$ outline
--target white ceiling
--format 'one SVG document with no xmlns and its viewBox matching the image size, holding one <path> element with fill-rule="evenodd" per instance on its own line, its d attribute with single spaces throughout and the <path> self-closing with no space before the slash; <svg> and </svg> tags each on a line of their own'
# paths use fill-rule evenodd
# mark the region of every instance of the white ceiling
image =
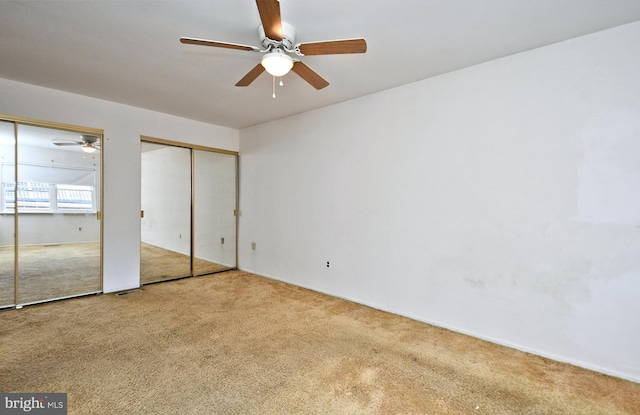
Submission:
<svg viewBox="0 0 640 415">
<path fill-rule="evenodd" d="M 184 36 L 259 46 L 257 30 L 260 20 L 254 0 L 170 1 L 8 1 L 0 0 L 0 77 L 131 105 L 233 128 L 242 128 L 358 97 L 509 55 L 634 21 L 640 20 L 640 0 L 396 0 L 280 0 L 283 20 L 296 26 L 298 42 L 365 37 L 369 46 L 366 54 L 304 57 L 303 61 L 331 83 L 327 88 L 317 91 L 292 72 L 284 78 L 285 86 L 277 89 L 277 99 L 271 98 L 272 80 L 265 72 L 249 87 L 234 87 L 235 83 L 259 61 L 261 55 L 242 51 L 180 44 L 179 37 Z"/>
</svg>

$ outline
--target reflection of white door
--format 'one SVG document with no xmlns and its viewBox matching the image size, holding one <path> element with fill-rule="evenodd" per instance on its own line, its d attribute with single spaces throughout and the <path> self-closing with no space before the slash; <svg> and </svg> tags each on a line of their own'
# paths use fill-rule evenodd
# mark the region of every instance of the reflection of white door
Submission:
<svg viewBox="0 0 640 415">
<path fill-rule="evenodd" d="M 18 121 L 4 121 L 0 130 L 0 180 L 2 184 L 0 199 L 0 228 L 0 257 L 5 259 L 7 250 L 17 252 L 10 261 L 14 267 L 8 267 L 2 260 L 0 280 L 4 292 L 9 279 L 13 281 L 12 300 L 5 293 L 0 300 L 0 306 L 22 305 L 98 292 L 102 291 L 101 276 L 101 225 L 97 218 L 100 207 L 100 151 L 90 154 L 83 151 L 81 144 L 77 144 L 83 134 L 91 134 L 98 141 L 103 131 L 80 128 L 76 132 L 64 131 L 48 127 L 49 123 L 44 122 L 40 125 L 24 125 Z M 65 145 L 55 145 L 60 140 L 64 140 Z M 14 143 L 17 143 L 17 160 Z M 9 129 L 13 138 L 8 139 Z"/>
</svg>

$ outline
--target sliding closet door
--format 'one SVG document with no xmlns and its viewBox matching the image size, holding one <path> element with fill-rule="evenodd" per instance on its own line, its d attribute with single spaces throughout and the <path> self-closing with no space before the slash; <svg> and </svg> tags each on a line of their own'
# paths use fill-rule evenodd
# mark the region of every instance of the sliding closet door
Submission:
<svg viewBox="0 0 640 415">
<path fill-rule="evenodd" d="M 15 218 L 13 212 L 15 188 L 15 144 L 14 123 L 0 121 L 0 216 L 0 308 L 15 305 L 14 277 L 15 273 Z"/>
<path fill-rule="evenodd" d="M 191 276 L 191 158 L 190 149 L 154 143 L 141 142 L 141 158 L 142 174 L 141 178 L 142 204 L 141 237 L 141 284 L 146 283 Z"/>
<path fill-rule="evenodd" d="M 141 284 L 191 276 L 204 275 L 236 268 L 237 198 L 237 155 L 202 147 L 192 148 L 187 145 L 149 137 L 144 137 L 141 143 L 141 157 L 142 173 Z"/>
<path fill-rule="evenodd" d="M 18 124 L 18 137 L 17 183 L 12 206 L 18 215 L 17 227 L 18 251 L 18 304 L 26 304 L 101 291 L 101 275 L 100 222 L 97 217 L 100 204 L 100 152 L 89 153 L 82 150 L 82 133 Z M 97 145 L 100 137 L 94 136 Z"/>
<path fill-rule="evenodd" d="M 236 156 L 232 155 L 194 149 L 194 275 L 200 275 L 236 268 L 236 219 L 235 215 L 236 203 Z"/>
</svg>

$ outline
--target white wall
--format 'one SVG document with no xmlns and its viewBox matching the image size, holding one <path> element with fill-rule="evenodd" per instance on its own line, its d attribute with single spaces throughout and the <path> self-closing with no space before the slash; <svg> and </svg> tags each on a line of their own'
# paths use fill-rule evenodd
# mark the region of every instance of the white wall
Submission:
<svg viewBox="0 0 640 415">
<path fill-rule="evenodd" d="M 640 22 L 476 66 L 391 90 L 240 131 L 240 268 L 553 358 L 640 382 L 640 163 Z"/>
<path fill-rule="evenodd" d="M 191 154 L 189 149 L 170 146 L 157 146 L 156 150 L 142 152 L 142 208 L 144 212 L 141 229 L 141 240 L 146 243 L 186 255 L 190 255 L 191 243 Z"/>
<path fill-rule="evenodd" d="M 0 78 L 0 114 L 31 118 L 103 129 L 105 138 L 102 144 L 102 161 L 104 166 L 103 255 L 104 264 L 103 273 L 105 292 L 117 291 L 139 286 L 140 224 L 140 135 L 149 136 L 234 151 L 238 150 L 238 130 L 231 129 L 101 100 L 7 80 Z"/>
</svg>

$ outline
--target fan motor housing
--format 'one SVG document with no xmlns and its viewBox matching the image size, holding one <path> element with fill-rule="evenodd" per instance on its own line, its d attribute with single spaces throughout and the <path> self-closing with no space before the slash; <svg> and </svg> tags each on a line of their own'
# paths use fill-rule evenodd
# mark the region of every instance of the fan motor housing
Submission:
<svg viewBox="0 0 640 415">
<path fill-rule="evenodd" d="M 271 47 L 277 47 L 281 46 L 287 51 L 291 52 L 295 43 L 295 39 L 296 33 L 295 28 L 291 25 L 283 21 L 282 24 L 282 41 L 276 41 L 269 38 L 266 36 L 262 23 L 258 27 L 258 32 L 260 40 L 262 46 L 268 49 Z"/>
<path fill-rule="evenodd" d="M 84 143 L 93 144 L 97 142 L 98 138 L 97 136 L 91 135 L 87 135 L 83 134 L 81 136 Z"/>
</svg>

